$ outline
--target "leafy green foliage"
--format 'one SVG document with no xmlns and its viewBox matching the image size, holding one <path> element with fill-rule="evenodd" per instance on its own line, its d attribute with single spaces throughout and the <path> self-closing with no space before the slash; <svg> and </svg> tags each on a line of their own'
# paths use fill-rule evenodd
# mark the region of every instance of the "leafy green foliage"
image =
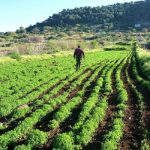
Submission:
<svg viewBox="0 0 150 150">
<path fill-rule="evenodd" d="M 144 140 L 141 142 L 141 150 L 149 150 L 150 148 L 150 144 L 149 146 L 148 141 Z"/>
<path fill-rule="evenodd" d="M 37 129 L 36 129 L 32 131 L 28 137 L 27 142 L 28 142 L 28 146 L 29 145 L 32 147 L 36 147 L 40 146 L 45 143 L 46 143 L 46 142 L 48 138 L 48 137 L 47 133 L 45 133 Z"/>
<path fill-rule="evenodd" d="M 9 55 L 10 57 L 19 61 L 21 58 L 20 54 L 18 52 L 14 52 Z"/>
<path fill-rule="evenodd" d="M 136 60 L 138 71 L 139 69 L 139 74 L 140 74 L 146 79 L 150 81 L 150 55 L 147 53 L 144 54 L 141 52 L 142 53 L 138 52 L 140 53 L 137 52 L 136 56 Z"/>
<path fill-rule="evenodd" d="M 55 114 L 50 126 L 53 129 L 57 128 L 61 123 L 71 115 L 74 108 L 82 103 L 88 85 L 89 87 L 94 83 L 90 81 L 96 81 L 91 94 L 87 101 L 84 104 L 76 124 L 71 129 L 73 131 L 65 134 L 59 134 L 54 141 L 54 148 L 59 149 L 61 145 L 65 149 L 74 149 L 77 145 L 78 149 L 82 145 L 86 145 L 91 139 L 100 122 L 104 119 L 107 106 L 107 102 L 106 97 L 112 92 L 111 81 L 111 75 L 113 71 L 123 58 L 127 56 L 127 53 L 117 52 L 97 52 L 93 53 L 86 54 L 86 60 L 81 69 L 76 73 L 73 66 L 74 62 L 72 56 L 43 59 L 31 60 L 14 61 L 11 63 L 2 64 L 1 68 L 0 77 L 2 84 L 0 88 L 1 94 L 0 112 L 1 118 L 11 114 L 14 118 L 6 122 L 8 126 L 14 121 L 22 119 L 14 129 L 10 130 L 6 126 L 6 132 L 0 136 L 0 145 L 3 149 L 7 149 L 7 145 L 13 143 L 17 143 L 19 139 L 25 138 L 27 146 L 20 145 L 20 147 L 30 147 L 33 149 L 41 146 L 47 142 L 47 133 L 34 128 L 44 117 L 55 110 L 59 106 L 61 106 Z M 82 85 L 82 89 L 73 98 L 69 98 L 72 91 Z M 60 90 L 65 86 L 70 85 L 63 93 L 55 97 Z M 102 99 L 99 99 L 100 94 L 104 94 Z M 50 90 L 52 86 L 55 89 Z M 14 67 L 13 71 L 10 69 Z M 15 147 L 19 148 L 19 146 Z"/>
<path fill-rule="evenodd" d="M 21 145 L 17 146 L 13 149 L 16 150 L 31 150 L 33 149 L 29 146 L 24 145 Z"/>
<path fill-rule="evenodd" d="M 61 134 L 57 136 L 56 136 L 55 140 L 54 138 L 53 146 L 55 150 L 74 150 L 74 143 L 73 138 L 71 133 L 68 134 L 66 133 L 62 134 Z"/>
</svg>

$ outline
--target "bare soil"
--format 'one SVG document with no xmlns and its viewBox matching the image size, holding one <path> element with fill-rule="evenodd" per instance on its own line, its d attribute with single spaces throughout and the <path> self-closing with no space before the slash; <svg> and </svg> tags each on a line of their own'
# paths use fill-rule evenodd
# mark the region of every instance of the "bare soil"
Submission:
<svg viewBox="0 0 150 150">
<path fill-rule="evenodd" d="M 120 144 L 120 149 L 123 150 L 127 150 L 131 149 L 134 150 L 138 150 L 140 146 L 141 138 L 140 121 L 140 114 L 138 104 L 136 97 L 133 92 L 132 87 L 130 83 L 128 83 L 126 74 L 125 72 L 127 68 L 128 70 L 128 62 L 123 68 L 122 70 L 121 77 L 125 87 L 128 94 L 128 98 L 127 105 L 128 107 L 125 114 L 124 123 L 125 123 L 123 139 L 122 137 Z"/>
</svg>

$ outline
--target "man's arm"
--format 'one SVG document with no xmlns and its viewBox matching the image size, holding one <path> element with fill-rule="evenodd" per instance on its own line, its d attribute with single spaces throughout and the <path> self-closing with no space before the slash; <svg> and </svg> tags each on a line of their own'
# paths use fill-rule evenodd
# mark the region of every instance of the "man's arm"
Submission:
<svg viewBox="0 0 150 150">
<path fill-rule="evenodd" d="M 76 51 L 75 49 L 73 57 L 75 58 L 76 56 Z"/>
</svg>

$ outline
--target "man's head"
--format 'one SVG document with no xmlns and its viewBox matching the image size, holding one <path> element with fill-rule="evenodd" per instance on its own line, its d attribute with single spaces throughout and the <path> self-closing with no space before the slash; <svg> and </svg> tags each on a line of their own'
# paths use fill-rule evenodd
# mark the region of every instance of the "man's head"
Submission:
<svg viewBox="0 0 150 150">
<path fill-rule="evenodd" d="M 78 48 L 80 48 L 80 45 L 78 45 Z"/>
</svg>

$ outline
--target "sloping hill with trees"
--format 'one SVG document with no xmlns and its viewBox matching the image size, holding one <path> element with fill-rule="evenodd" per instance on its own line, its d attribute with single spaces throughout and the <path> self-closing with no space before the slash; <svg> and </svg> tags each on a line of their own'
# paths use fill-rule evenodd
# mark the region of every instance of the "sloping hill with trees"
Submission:
<svg viewBox="0 0 150 150">
<path fill-rule="evenodd" d="M 107 30 L 116 29 L 125 29 L 133 28 L 136 24 L 140 24 L 144 27 L 146 27 L 150 25 L 150 0 L 146 0 L 144 1 L 133 2 L 127 3 L 119 3 L 112 5 L 107 6 L 87 7 L 83 7 L 71 9 L 65 9 L 58 13 L 59 14 L 54 14 L 51 16 L 46 20 L 40 23 L 38 23 L 32 26 L 29 26 L 27 29 L 28 32 L 32 32 L 32 31 L 36 32 L 45 30 L 49 30 L 52 28 L 61 28 L 78 27 L 82 28 L 82 27 L 86 28 L 93 27 L 100 29 L 109 29 Z"/>
</svg>

